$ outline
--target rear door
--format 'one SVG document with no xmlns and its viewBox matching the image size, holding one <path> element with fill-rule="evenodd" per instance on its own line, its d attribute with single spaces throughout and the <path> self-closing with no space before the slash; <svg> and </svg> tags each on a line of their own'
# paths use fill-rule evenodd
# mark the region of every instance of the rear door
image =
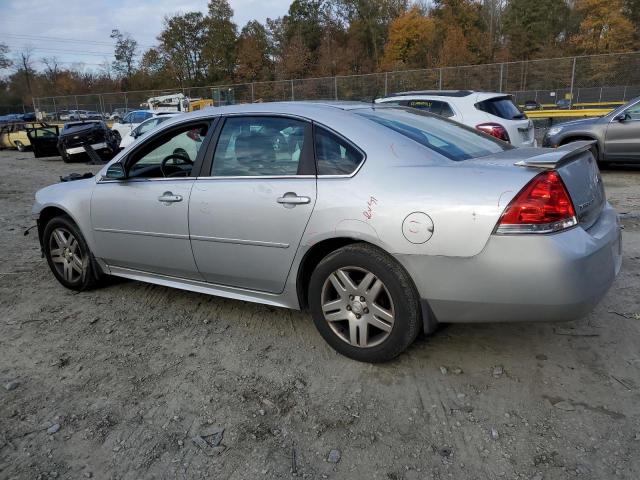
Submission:
<svg viewBox="0 0 640 480">
<path fill-rule="evenodd" d="M 42 126 L 44 127 L 31 128 L 27 128 L 27 135 L 31 144 L 35 157 L 59 156 L 59 153 L 57 147 L 59 132 L 59 126 Z"/>
<path fill-rule="evenodd" d="M 208 152 L 208 157 L 212 159 L 212 166 L 203 166 L 203 177 L 198 178 L 192 192 L 189 210 L 189 226 L 193 253 L 199 270 L 209 283 L 275 293 L 283 291 L 287 276 L 316 200 L 316 182 L 312 140 L 312 128 L 309 122 L 289 117 L 288 116 L 233 116 L 226 118 L 222 126 L 214 153 Z"/>
<path fill-rule="evenodd" d="M 619 120 L 612 119 L 607 128 L 604 148 L 605 160 L 632 161 L 636 161 L 640 160 L 640 101 L 621 113 L 625 115 L 624 120 Z"/>
</svg>

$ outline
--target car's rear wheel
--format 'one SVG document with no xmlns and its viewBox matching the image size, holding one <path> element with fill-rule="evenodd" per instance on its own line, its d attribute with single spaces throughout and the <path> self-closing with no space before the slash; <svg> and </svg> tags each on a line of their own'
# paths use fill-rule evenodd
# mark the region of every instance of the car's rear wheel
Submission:
<svg viewBox="0 0 640 480">
<path fill-rule="evenodd" d="M 23 152 L 27 150 L 26 149 L 23 143 L 19 141 L 15 141 L 15 145 L 16 147 L 19 152 Z"/>
<path fill-rule="evenodd" d="M 383 362 L 396 357 L 412 343 L 418 334 L 421 321 L 419 298 L 412 281 L 404 269 L 389 255 L 377 248 L 366 244 L 352 244 L 332 252 L 320 262 L 312 274 L 309 287 L 309 304 L 316 327 L 325 340 L 339 353 L 356 360 L 368 362 Z"/>
<path fill-rule="evenodd" d="M 72 220 L 66 216 L 59 216 L 50 220 L 45 227 L 43 234 L 43 247 L 45 256 L 52 272 L 58 281 L 67 288 L 78 291 L 86 290 L 95 286 L 101 279 L 102 275 L 81 232 Z"/>
</svg>

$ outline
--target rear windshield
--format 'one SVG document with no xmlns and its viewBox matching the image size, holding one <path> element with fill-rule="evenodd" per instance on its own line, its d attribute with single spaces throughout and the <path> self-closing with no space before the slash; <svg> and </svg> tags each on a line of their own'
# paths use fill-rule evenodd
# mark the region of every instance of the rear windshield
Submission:
<svg viewBox="0 0 640 480">
<path fill-rule="evenodd" d="M 371 110 L 354 111 L 358 114 L 399 133 L 440 154 L 451 160 L 458 161 L 481 157 L 498 153 L 513 148 L 509 144 L 460 124 L 432 114 L 413 109 L 398 107 L 384 107 Z"/>
<path fill-rule="evenodd" d="M 69 123 L 64 125 L 63 129 L 64 133 L 73 133 L 91 129 L 97 127 L 95 126 L 100 126 L 101 122 L 83 122 L 81 123 Z"/>
<path fill-rule="evenodd" d="M 477 103 L 476 108 L 480 110 L 503 119 L 514 120 L 525 119 L 526 116 L 514 103 L 509 96 L 498 97 L 485 100 Z"/>
</svg>

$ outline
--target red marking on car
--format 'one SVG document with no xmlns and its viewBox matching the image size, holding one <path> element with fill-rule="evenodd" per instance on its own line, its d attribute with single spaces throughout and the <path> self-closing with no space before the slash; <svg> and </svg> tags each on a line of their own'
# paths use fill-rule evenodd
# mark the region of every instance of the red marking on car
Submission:
<svg viewBox="0 0 640 480">
<path fill-rule="evenodd" d="M 372 205 L 377 204 L 377 200 L 375 197 L 371 196 L 369 200 L 367 202 L 367 210 L 363 211 L 363 214 L 366 218 L 370 220 L 373 216 L 373 212 Z"/>
</svg>

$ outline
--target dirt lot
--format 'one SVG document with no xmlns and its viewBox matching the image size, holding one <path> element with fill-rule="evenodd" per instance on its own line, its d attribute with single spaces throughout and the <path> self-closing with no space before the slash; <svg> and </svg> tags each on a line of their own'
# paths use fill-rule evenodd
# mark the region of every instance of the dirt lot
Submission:
<svg viewBox="0 0 640 480">
<path fill-rule="evenodd" d="M 24 228 L 33 224 L 30 212 L 34 192 L 69 172 L 97 171 L 97 167 L 63 164 L 59 159 L 35 160 L 30 153 L 0 152 L 0 479 L 97 478 L 210 478 L 457 479 L 640 479 L 640 170 L 615 169 L 604 172 L 609 198 L 624 215 L 624 268 L 611 291 L 591 315 L 571 324 L 447 325 L 431 337 L 421 339 L 395 362 L 380 366 L 355 363 L 332 352 L 317 334 L 307 314 L 126 281 L 77 295 L 59 286 L 40 257 L 36 235 L 23 236 Z M 224 427 L 223 449 L 196 445 L 191 437 L 212 433 L 212 427 Z M 340 450 L 337 464 L 327 460 L 331 450 Z"/>
</svg>

